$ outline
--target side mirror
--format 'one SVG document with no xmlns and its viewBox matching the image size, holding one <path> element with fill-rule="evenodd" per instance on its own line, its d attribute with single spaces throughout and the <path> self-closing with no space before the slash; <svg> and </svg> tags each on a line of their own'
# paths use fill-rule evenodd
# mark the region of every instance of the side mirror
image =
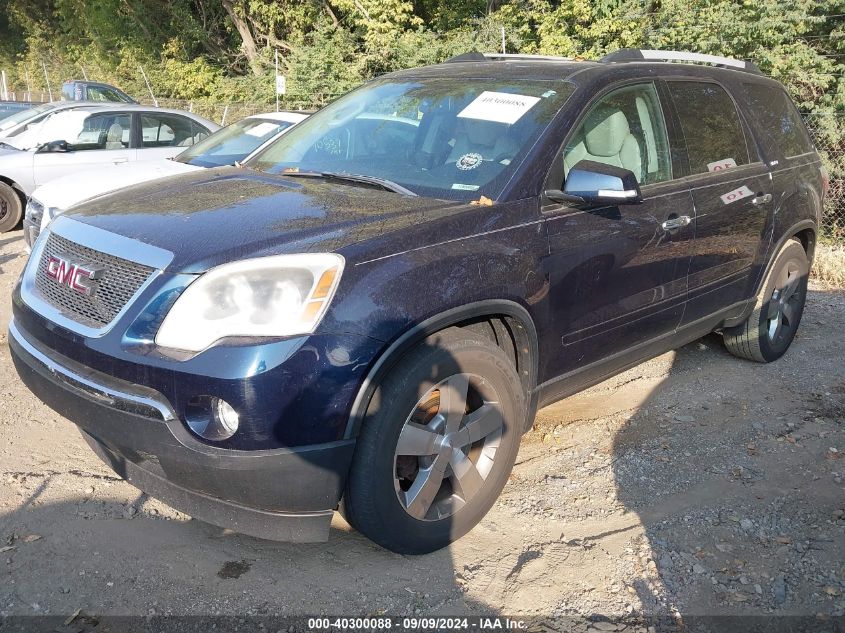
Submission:
<svg viewBox="0 0 845 633">
<path fill-rule="evenodd" d="M 614 206 L 622 204 L 639 204 L 643 200 L 636 177 L 630 170 L 589 160 L 581 160 L 571 169 L 567 177 L 563 191 L 548 189 L 545 193 L 550 200 L 589 207 L 602 206 Z"/>
<path fill-rule="evenodd" d="M 70 151 L 68 143 L 64 140 L 56 140 L 44 144 L 39 148 L 39 152 L 49 153 L 62 152 L 66 152 Z"/>
</svg>

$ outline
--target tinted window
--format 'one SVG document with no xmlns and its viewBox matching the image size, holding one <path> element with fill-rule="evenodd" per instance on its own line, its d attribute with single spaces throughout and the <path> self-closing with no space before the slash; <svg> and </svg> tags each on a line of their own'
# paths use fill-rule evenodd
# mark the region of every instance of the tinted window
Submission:
<svg viewBox="0 0 845 633">
<path fill-rule="evenodd" d="M 786 156 L 794 156 L 815 150 L 799 113 L 788 96 L 782 89 L 771 86 L 756 84 L 744 84 L 745 96 L 753 116 L 758 120 L 765 131 L 770 134 Z"/>
<path fill-rule="evenodd" d="M 730 97 L 720 86 L 710 83 L 669 81 L 669 88 L 680 119 L 683 134 L 686 141 L 691 174 L 720 171 L 748 163 L 749 159 L 745 138 L 737 111 Z"/>
<path fill-rule="evenodd" d="M 174 115 L 158 114 L 146 114 L 141 117 L 142 139 L 142 147 L 148 148 L 153 147 L 191 146 L 198 140 L 197 136 L 202 132 L 190 119 Z M 208 130 L 203 130 L 206 135 Z"/>
<path fill-rule="evenodd" d="M 565 174 L 581 160 L 589 160 L 624 168 L 633 172 L 640 184 L 649 184 L 668 180 L 672 177 L 670 153 L 665 124 L 655 86 L 650 83 L 621 88 L 606 95 L 593 105 L 576 132 L 570 139 L 564 151 L 564 170 Z"/>
<path fill-rule="evenodd" d="M 81 131 L 69 142 L 70 148 L 76 151 L 85 150 L 112 150 L 128 148 L 130 144 L 131 118 L 129 114 L 102 114 L 88 117 L 84 120 Z"/>
</svg>

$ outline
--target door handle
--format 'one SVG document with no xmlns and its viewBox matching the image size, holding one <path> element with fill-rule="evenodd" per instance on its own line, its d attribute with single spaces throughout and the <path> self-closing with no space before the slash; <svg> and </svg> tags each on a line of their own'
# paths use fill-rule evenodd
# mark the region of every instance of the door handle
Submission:
<svg viewBox="0 0 845 633">
<path fill-rule="evenodd" d="M 767 193 L 767 194 L 757 196 L 751 199 L 751 203 L 755 205 L 759 205 L 768 203 L 772 201 L 772 194 Z"/>
<path fill-rule="evenodd" d="M 689 216 L 681 216 L 677 217 L 671 217 L 663 222 L 660 227 L 665 231 L 672 231 L 688 226 L 692 221 Z"/>
<path fill-rule="evenodd" d="M 118 159 L 114 159 L 113 164 L 119 164 L 128 162 L 128 158 L 116 158 Z"/>
</svg>

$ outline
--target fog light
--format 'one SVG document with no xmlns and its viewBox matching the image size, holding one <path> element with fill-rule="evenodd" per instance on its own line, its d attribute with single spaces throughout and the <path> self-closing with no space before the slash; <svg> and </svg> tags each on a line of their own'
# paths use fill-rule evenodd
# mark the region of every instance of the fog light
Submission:
<svg viewBox="0 0 845 633">
<path fill-rule="evenodd" d="M 205 439 L 213 441 L 221 441 L 232 437 L 239 427 L 239 416 L 236 410 L 226 401 L 212 396 L 198 396 L 191 399 L 186 407 L 185 418 L 190 429 L 199 436 Z"/>
</svg>

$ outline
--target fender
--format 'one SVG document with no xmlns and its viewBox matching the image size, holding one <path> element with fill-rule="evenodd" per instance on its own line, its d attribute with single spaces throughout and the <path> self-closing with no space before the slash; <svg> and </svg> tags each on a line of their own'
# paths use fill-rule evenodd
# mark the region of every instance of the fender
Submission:
<svg viewBox="0 0 845 633">
<path fill-rule="evenodd" d="M 357 436 L 375 390 L 380 381 L 410 349 L 430 335 L 458 322 L 480 317 L 494 315 L 506 315 L 518 320 L 524 328 L 528 342 L 530 362 L 528 367 L 529 403 L 526 425 L 533 420 L 537 407 L 538 341 L 536 328 L 530 315 L 524 307 L 513 301 L 492 299 L 471 303 L 448 310 L 417 324 L 405 332 L 390 345 L 378 358 L 365 377 L 354 400 L 343 439 L 350 439 Z"/>
</svg>

